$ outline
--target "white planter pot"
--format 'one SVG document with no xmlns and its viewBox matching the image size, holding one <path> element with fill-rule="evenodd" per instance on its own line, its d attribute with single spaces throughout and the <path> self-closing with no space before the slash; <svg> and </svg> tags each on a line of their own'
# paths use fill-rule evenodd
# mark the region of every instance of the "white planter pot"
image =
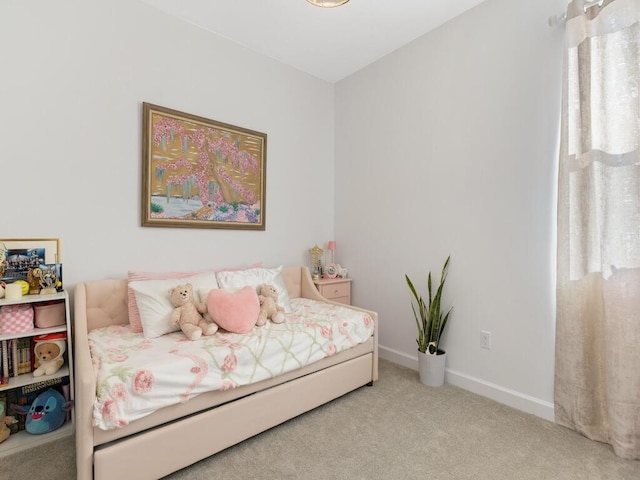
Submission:
<svg viewBox="0 0 640 480">
<path fill-rule="evenodd" d="M 428 386 L 432 386 L 436 387 L 444 384 L 445 373 L 446 353 L 442 350 L 438 350 L 439 354 L 433 355 L 418 352 L 419 368 L 420 382 Z"/>
</svg>

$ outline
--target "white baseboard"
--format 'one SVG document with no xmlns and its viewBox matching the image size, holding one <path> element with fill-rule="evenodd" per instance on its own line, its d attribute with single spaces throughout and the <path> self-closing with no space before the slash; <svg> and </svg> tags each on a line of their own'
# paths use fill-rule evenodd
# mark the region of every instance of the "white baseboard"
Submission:
<svg viewBox="0 0 640 480">
<path fill-rule="evenodd" d="M 402 352 L 389 348 L 379 345 L 378 348 L 379 352 L 379 357 L 381 358 L 400 365 L 418 371 L 418 361 L 417 357 L 412 357 Z"/>
<path fill-rule="evenodd" d="M 445 382 L 491 399 L 500 403 L 555 423 L 554 414 L 554 405 L 549 402 L 474 377 L 446 368 Z M 418 359 L 402 352 L 379 345 L 379 354 L 381 358 L 417 371 L 418 367 Z"/>
</svg>

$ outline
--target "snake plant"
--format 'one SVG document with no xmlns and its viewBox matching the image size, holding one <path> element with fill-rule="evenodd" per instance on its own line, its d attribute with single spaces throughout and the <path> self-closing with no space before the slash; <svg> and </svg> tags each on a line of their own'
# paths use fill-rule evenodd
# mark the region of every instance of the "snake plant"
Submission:
<svg viewBox="0 0 640 480">
<path fill-rule="evenodd" d="M 409 276 L 405 274 L 406 281 L 409 289 L 413 297 L 411 303 L 418 330 L 417 344 L 420 352 L 434 355 L 438 353 L 439 347 L 439 342 L 449 318 L 452 307 L 445 314 L 441 309 L 441 299 L 446 280 L 448 266 L 450 259 L 450 255 L 446 260 L 443 266 L 439 285 L 434 296 L 432 293 L 432 285 L 431 272 L 429 272 L 427 281 L 428 299 L 427 303 L 420 294 L 419 295 Z"/>
</svg>

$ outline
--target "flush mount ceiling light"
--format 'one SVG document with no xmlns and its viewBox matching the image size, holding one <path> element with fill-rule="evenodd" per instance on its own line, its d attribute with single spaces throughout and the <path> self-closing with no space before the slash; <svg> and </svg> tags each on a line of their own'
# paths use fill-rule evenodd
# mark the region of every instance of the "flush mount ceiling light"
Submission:
<svg viewBox="0 0 640 480">
<path fill-rule="evenodd" d="M 330 8 L 339 6 L 344 4 L 348 2 L 350 0 L 306 0 L 310 3 L 316 6 L 326 8 Z"/>
</svg>

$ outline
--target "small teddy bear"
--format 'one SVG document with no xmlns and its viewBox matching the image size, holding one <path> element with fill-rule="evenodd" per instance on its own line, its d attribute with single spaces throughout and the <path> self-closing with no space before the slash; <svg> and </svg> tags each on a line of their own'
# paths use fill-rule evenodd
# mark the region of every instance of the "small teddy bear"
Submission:
<svg viewBox="0 0 640 480">
<path fill-rule="evenodd" d="M 283 307 L 277 304 L 278 298 L 278 291 L 272 284 L 263 283 L 258 288 L 258 297 L 260 305 L 260 309 L 256 326 L 263 326 L 269 318 L 274 323 L 282 323 L 285 319 Z"/>
<path fill-rule="evenodd" d="M 35 343 L 34 352 L 36 359 L 34 366 L 36 367 L 32 374 L 35 377 L 54 374 L 63 366 L 64 362 L 63 354 L 66 352 L 66 334 L 51 334 L 47 335 L 41 335 L 34 338 Z"/>
<path fill-rule="evenodd" d="M 0 443 L 7 439 L 11 433 L 11 426 L 17 422 L 16 417 L 6 415 L 5 406 L 4 402 L 0 401 Z"/>
<path fill-rule="evenodd" d="M 218 324 L 206 321 L 203 315 L 207 312 L 206 304 L 196 302 L 194 296 L 192 284 L 188 283 L 179 285 L 169 291 L 170 299 L 172 304 L 175 308 L 171 315 L 170 324 L 179 326 L 186 337 L 193 341 L 198 340 L 202 335 L 209 336 L 214 335 L 218 329 Z"/>
</svg>

